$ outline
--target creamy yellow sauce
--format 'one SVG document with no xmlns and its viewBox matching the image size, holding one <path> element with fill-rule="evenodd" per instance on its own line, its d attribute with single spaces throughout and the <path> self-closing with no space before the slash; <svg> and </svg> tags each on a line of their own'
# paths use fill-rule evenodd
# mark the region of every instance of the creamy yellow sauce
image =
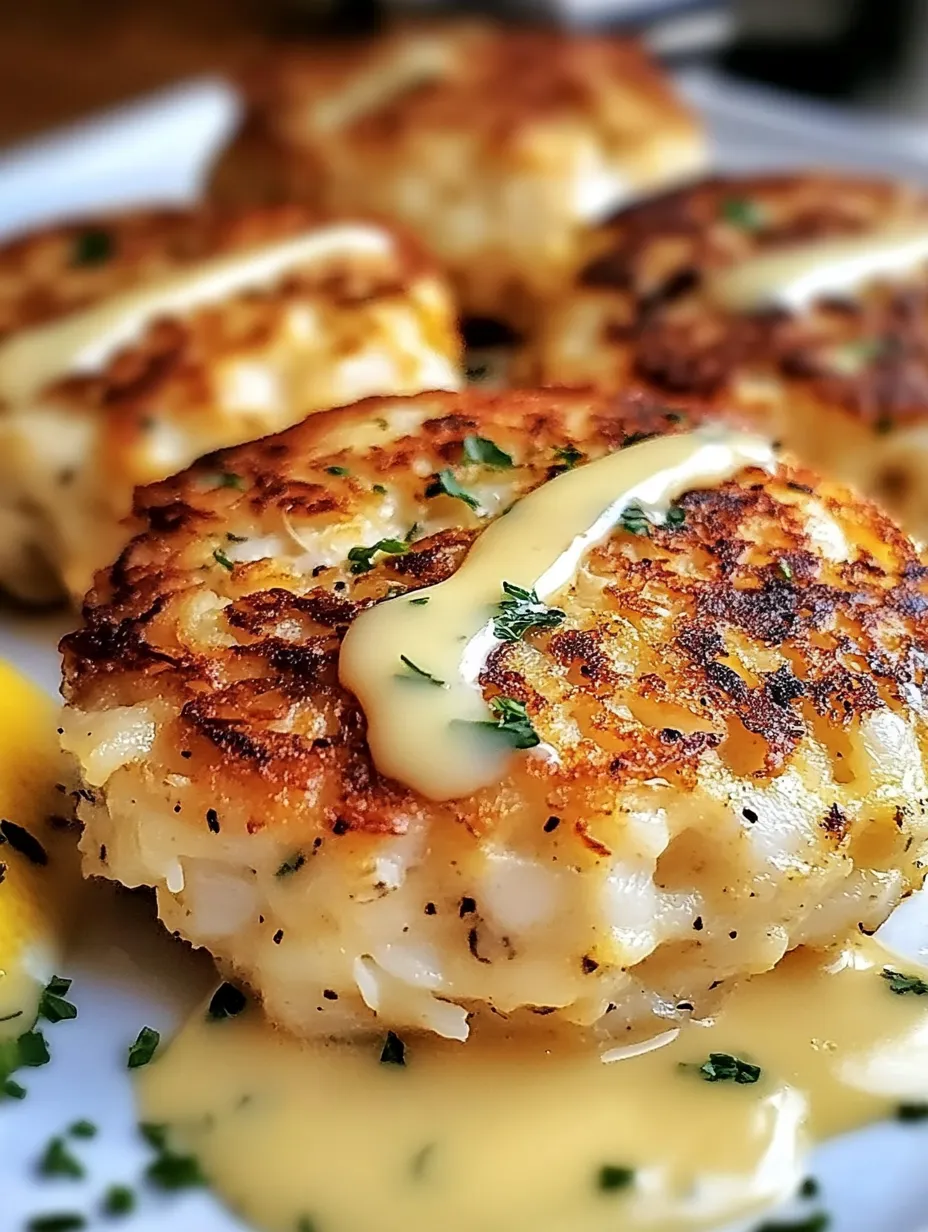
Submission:
<svg viewBox="0 0 928 1232">
<path fill-rule="evenodd" d="M 494 645 L 493 615 L 504 596 L 504 581 L 534 592 L 544 603 L 572 580 L 585 553 L 607 536 L 628 507 L 635 504 L 656 521 L 683 492 L 724 482 L 748 466 L 772 467 L 775 453 L 762 438 L 715 428 L 649 440 L 567 472 L 536 489 L 484 530 L 453 577 L 408 597 L 385 601 L 358 616 L 348 631 L 340 652 L 339 679 L 358 697 L 367 718 L 369 748 L 380 771 L 436 801 L 464 797 L 502 777 L 511 751 L 485 726 L 494 717 L 483 698 L 478 678 Z"/>
<path fill-rule="evenodd" d="M 607 1062 L 609 1044 L 548 1033 L 536 1018 L 526 1030 L 493 1019 L 477 1023 L 468 1044 L 407 1035 L 404 1067 L 380 1063 L 383 1036 L 358 1043 L 300 1042 L 270 1027 L 254 1007 L 237 1018 L 216 1023 L 199 1008 L 164 1055 L 143 1071 L 138 1092 L 144 1121 L 168 1125 L 174 1150 L 194 1152 L 212 1185 L 231 1207 L 260 1228 L 293 1232 L 304 1218 L 315 1232 L 514 1232 L 645 1232 L 709 1228 L 759 1211 L 793 1192 L 809 1143 L 889 1114 L 898 1103 L 928 1100 L 928 997 L 895 994 L 881 974 L 884 965 L 914 971 L 871 941 L 823 957 L 800 952 L 735 991 L 717 1020 L 668 1033 L 664 1045 L 636 1056 Z M 698 1068 L 714 1052 L 730 1054 L 762 1067 L 755 1085 L 706 1081 Z M 602 1188 L 603 1168 L 634 1170 L 624 1187 Z"/>
<path fill-rule="evenodd" d="M 752 311 L 767 307 L 777 307 L 800 312 L 820 297 L 852 295 L 868 282 L 878 279 L 893 280 L 903 279 L 928 260 L 928 226 L 922 224 L 904 228 L 895 227 L 854 237 L 812 241 L 760 254 L 714 274 L 709 280 L 708 289 L 711 298 L 731 311 Z"/>
<path fill-rule="evenodd" d="M 55 733 L 56 708 L 52 700 L 5 663 L 0 662 L 0 818 L 25 829 L 41 845 L 48 862 L 38 864 L 5 840 L 0 848 L 0 1039 L 17 1035 L 31 1027 L 42 989 L 59 968 L 71 914 L 80 882 L 75 836 L 48 822 L 50 817 L 70 814 L 70 799 L 60 791 L 62 760 Z"/>
<path fill-rule="evenodd" d="M 83 311 L 17 335 L 0 345 L 0 398 L 12 403 L 30 398 L 60 376 L 96 372 L 122 348 L 134 341 L 157 317 L 187 313 L 243 292 L 267 289 L 298 268 L 341 255 L 388 255 L 393 244 L 389 235 L 377 227 L 355 224 L 344 224 L 319 229 L 257 248 L 211 259 L 169 277 L 111 297 Z"/>
</svg>

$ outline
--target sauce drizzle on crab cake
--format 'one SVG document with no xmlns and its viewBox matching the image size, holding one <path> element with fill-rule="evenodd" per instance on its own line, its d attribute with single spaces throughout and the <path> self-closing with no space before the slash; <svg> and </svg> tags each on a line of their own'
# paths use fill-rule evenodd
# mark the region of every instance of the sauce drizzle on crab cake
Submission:
<svg viewBox="0 0 928 1232">
<path fill-rule="evenodd" d="M 352 401 L 371 393 L 412 393 L 424 388 L 455 388 L 461 383 L 460 348 L 450 291 L 437 269 L 415 244 L 379 224 L 355 220 L 328 222 L 299 207 L 279 207 L 224 216 L 195 212 L 187 219 L 190 247 L 177 256 L 179 218 L 164 223 L 164 259 L 155 262 L 157 222 L 138 240 L 135 215 L 67 234 L 69 244 L 102 236 L 108 246 L 94 265 L 115 265 L 111 278 L 85 279 L 87 303 L 63 293 L 32 320 L 30 290 L 42 302 L 35 263 L 60 264 L 56 235 L 45 233 L 0 253 L 0 312 L 28 323 L 0 338 L 0 581 L 21 597 L 38 601 L 54 597 L 62 582 L 75 601 L 82 599 L 97 568 L 110 563 L 126 540 L 120 522 L 130 512 L 132 489 L 181 469 L 202 454 L 286 427 L 319 409 Z"/>
<path fill-rule="evenodd" d="M 799 173 L 759 177 L 713 178 L 622 211 L 587 233 L 570 289 L 550 305 L 516 378 L 529 383 L 596 385 L 609 390 L 640 380 L 667 397 L 693 395 L 739 409 L 753 424 L 812 465 L 836 475 L 882 502 L 919 540 L 928 538 L 928 491 L 923 482 L 928 411 L 928 194 L 905 184 L 824 173 Z"/>
<path fill-rule="evenodd" d="M 679 497 L 662 526 L 631 508 L 549 602 L 565 614 L 556 627 L 529 627 L 491 653 L 479 683 L 498 725 L 544 744 L 512 758 L 502 778 L 460 800 L 434 802 L 377 772 L 358 699 L 338 682 L 339 645 L 355 617 L 376 602 L 442 582 L 459 568 L 483 529 L 522 498 L 581 460 L 593 462 L 647 437 L 694 430 L 704 417 L 640 399 L 562 391 L 470 393 L 370 400 L 311 418 L 293 430 L 217 456 L 136 495 L 137 535 L 88 597 L 83 627 L 64 640 L 65 744 L 82 768 L 85 872 L 156 887 L 161 918 L 259 991 L 270 1017 L 300 1033 L 349 1031 L 386 1023 L 464 1039 L 470 1014 L 483 1008 L 597 1028 L 618 1040 L 708 1013 L 739 977 L 771 968 L 794 946 L 828 947 L 852 928 L 874 929 L 922 878 L 926 839 L 925 716 L 926 574 L 910 541 L 874 506 L 788 460 Z"/>
</svg>

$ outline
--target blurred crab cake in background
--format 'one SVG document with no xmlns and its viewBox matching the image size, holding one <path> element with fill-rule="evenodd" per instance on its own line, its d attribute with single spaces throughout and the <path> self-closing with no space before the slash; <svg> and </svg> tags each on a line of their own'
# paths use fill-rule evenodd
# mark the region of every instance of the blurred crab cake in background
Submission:
<svg viewBox="0 0 928 1232">
<path fill-rule="evenodd" d="M 856 928 L 873 930 L 922 878 L 926 843 L 925 582 L 913 545 L 874 505 L 776 455 L 765 441 L 644 399 L 567 391 L 467 393 L 372 400 L 312 417 L 286 433 L 223 453 L 137 495 L 138 533 L 88 598 L 83 627 L 64 640 L 65 746 L 81 767 L 84 871 L 156 889 L 161 919 L 260 992 L 269 1016 L 299 1033 L 410 1026 L 464 1039 L 471 1012 L 488 1009 L 573 1029 L 595 1023 L 605 1039 L 708 1013 L 737 978 L 773 968 L 793 946 L 828 947 Z"/>
<path fill-rule="evenodd" d="M 669 395 L 693 394 L 738 407 L 804 460 L 837 475 L 885 504 L 919 539 L 928 539 L 928 489 L 923 482 L 928 446 L 928 194 L 901 184 L 815 173 L 758 178 L 715 179 L 625 210 L 591 234 L 571 291 L 553 305 L 539 333 L 533 361 L 520 375 L 544 383 L 581 383 L 616 389 L 629 380 L 643 380 Z"/>
<path fill-rule="evenodd" d="M 632 40 L 496 27 L 476 21 L 399 27 L 374 40 L 276 55 L 245 84 L 251 106 L 240 132 L 217 166 L 213 189 L 220 199 L 289 198 L 340 211 L 369 210 L 410 227 L 446 266 L 458 290 L 464 315 L 500 319 L 517 326 L 533 313 L 535 301 L 555 294 L 574 254 L 578 232 L 633 196 L 688 176 L 704 167 L 706 154 L 702 128 L 643 49 Z"/>
<path fill-rule="evenodd" d="M 137 215 L 52 229 L 0 249 L 0 473 L 2 477 L 0 583 L 25 600 L 45 600 L 65 589 L 78 600 L 88 588 L 95 568 L 112 561 L 125 539 L 119 521 L 130 512 L 132 488 L 171 475 L 205 453 L 286 427 L 319 409 L 345 403 L 374 392 L 408 393 L 427 388 L 455 388 L 459 382 L 459 345 L 453 301 L 442 277 L 416 244 L 375 223 L 321 220 L 300 206 L 245 209 L 226 215 L 202 212 Z"/>
</svg>

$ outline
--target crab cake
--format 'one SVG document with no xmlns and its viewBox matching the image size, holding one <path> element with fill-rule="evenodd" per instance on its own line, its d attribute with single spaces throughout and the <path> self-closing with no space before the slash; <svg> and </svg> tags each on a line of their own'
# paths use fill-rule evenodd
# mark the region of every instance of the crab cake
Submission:
<svg viewBox="0 0 928 1232">
<path fill-rule="evenodd" d="M 711 1010 L 722 990 L 743 975 L 771 969 L 792 946 L 828 947 L 851 928 L 874 929 L 921 879 L 926 843 L 928 579 L 909 540 L 872 504 L 792 463 L 742 471 L 720 487 L 686 492 L 661 527 L 624 518 L 553 598 L 564 619 L 496 645 L 479 680 L 485 699 L 501 698 L 531 725 L 542 745 L 513 755 L 500 780 L 461 799 L 432 800 L 377 772 L 360 703 L 339 682 L 339 643 L 365 608 L 451 577 L 487 525 L 552 476 L 655 435 L 684 432 L 700 419 L 645 400 L 566 391 L 466 393 L 372 400 L 313 417 L 288 432 L 219 455 L 136 495 L 137 535 L 87 598 L 82 628 L 64 639 L 64 745 L 81 767 L 84 872 L 156 888 L 161 919 L 259 992 L 271 1016 L 300 1033 L 414 1025 L 463 1039 L 471 1010 L 548 1015 L 617 1036 Z"/>
<path fill-rule="evenodd" d="M 824 174 L 800 174 L 759 179 L 715 179 L 624 211 L 592 233 L 571 292 L 553 306 L 540 332 L 534 359 L 520 375 L 545 383 L 581 383 L 616 389 L 632 377 L 670 395 L 695 394 L 741 408 L 806 461 L 834 473 L 885 504 L 919 539 L 928 539 L 928 488 L 923 479 L 928 463 L 928 194 L 905 185 Z M 837 283 L 829 285 L 828 263 L 840 268 Z"/>
<path fill-rule="evenodd" d="M 96 568 L 112 561 L 125 539 L 120 520 L 130 511 L 132 489 L 180 470 L 202 454 L 279 430 L 311 413 L 376 392 L 408 393 L 430 388 L 456 388 L 461 378 L 455 308 L 444 280 L 415 244 L 376 223 L 322 221 L 302 207 L 272 207 L 222 216 L 201 212 L 130 216 L 43 232 L 0 250 L 0 583 L 32 602 L 56 597 L 62 584 L 76 600 L 84 595 Z"/>
<path fill-rule="evenodd" d="M 555 293 L 574 252 L 578 231 L 637 193 L 686 177 L 705 166 L 705 146 L 701 128 L 643 49 L 635 41 L 524 29 L 507 29 L 477 22 L 399 27 L 374 40 L 275 56 L 245 87 L 252 104 L 241 131 L 218 166 L 213 187 L 221 199 L 252 200 L 259 185 L 267 197 L 303 200 L 334 210 L 369 210 L 410 227 L 448 267 L 466 314 L 519 321 L 537 298 Z"/>
</svg>

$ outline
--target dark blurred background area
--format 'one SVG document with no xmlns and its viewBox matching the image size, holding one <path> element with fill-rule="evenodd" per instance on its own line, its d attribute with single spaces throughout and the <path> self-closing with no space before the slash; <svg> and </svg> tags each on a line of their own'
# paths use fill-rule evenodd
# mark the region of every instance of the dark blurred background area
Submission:
<svg viewBox="0 0 928 1232">
<path fill-rule="evenodd" d="M 387 12 L 399 7 L 421 14 L 444 11 L 497 13 L 511 17 L 599 28 L 641 29 L 661 53 L 680 61 L 708 62 L 735 77 L 788 89 L 802 95 L 899 115 L 928 116 L 928 0 L 544 0 L 443 5 L 424 0 L 402 6 L 380 4 L 377 0 L 32 0 L 15 6 L 8 0 L 0 19 L 0 145 L 8 145 L 119 102 L 198 74 L 235 74 L 268 43 L 322 38 L 337 32 L 361 33 L 375 27 Z"/>
</svg>

